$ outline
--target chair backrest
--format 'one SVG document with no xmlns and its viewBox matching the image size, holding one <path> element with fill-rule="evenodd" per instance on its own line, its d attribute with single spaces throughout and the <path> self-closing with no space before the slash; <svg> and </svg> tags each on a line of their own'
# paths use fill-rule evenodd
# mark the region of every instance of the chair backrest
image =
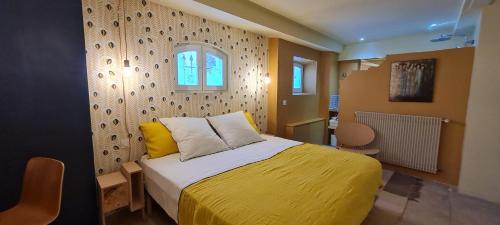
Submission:
<svg viewBox="0 0 500 225">
<path fill-rule="evenodd" d="M 357 147 L 365 146 L 369 144 L 373 141 L 375 137 L 375 133 L 373 129 L 363 124 L 357 123 L 340 123 L 335 132 L 337 140 L 342 146 Z"/>
<path fill-rule="evenodd" d="M 20 201 L 19 203 L 39 208 L 55 219 L 58 216 L 60 209 L 62 194 L 64 170 L 64 164 L 58 160 L 41 157 L 34 157 L 29 160 L 26 167 L 23 180 L 23 184 Z"/>
</svg>

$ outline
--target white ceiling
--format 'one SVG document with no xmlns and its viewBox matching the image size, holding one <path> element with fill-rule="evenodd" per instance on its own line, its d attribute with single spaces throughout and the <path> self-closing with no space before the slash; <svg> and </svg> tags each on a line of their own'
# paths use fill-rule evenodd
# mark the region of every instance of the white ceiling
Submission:
<svg viewBox="0 0 500 225">
<path fill-rule="evenodd" d="M 434 33 L 453 34 L 463 36 L 473 36 L 480 17 L 480 9 L 485 5 L 490 4 L 493 0 L 151 0 L 151 1 L 187 12 L 198 16 L 272 37 L 280 38 L 303 45 L 320 50 L 340 52 L 343 45 L 387 39 L 416 34 Z M 288 25 L 287 30 L 275 25 L 284 23 Z M 436 24 L 432 29 L 430 24 Z M 361 42 L 360 38 L 365 38 Z"/>
<path fill-rule="evenodd" d="M 364 42 L 390 38 L 422 32 L 427 32 L 430 24 L 437 24 L 439 29 L 453 29 L 457 21 L 461 16 L 463 0 L 249 0 L 259 5 L 331 37 L 345 44 L 360 42 L 360 38 L 365 38 Z"/>
<path fill-rule="evenodd" d="M 211 7 L 193 0 L 150 0 L 153 2 L 183 11 L 191 14 L 209 19 L 214 21 L 243 29 L 267 36 L 268 37 L 275 37 L 280 38 L 299 44 L 323 51 L 333 50 L 310 41 L 306 40 L 278 31 L 248 20 L 241 18 L 237 15 L 231 14 L 219 9 Z"/>
</svg>

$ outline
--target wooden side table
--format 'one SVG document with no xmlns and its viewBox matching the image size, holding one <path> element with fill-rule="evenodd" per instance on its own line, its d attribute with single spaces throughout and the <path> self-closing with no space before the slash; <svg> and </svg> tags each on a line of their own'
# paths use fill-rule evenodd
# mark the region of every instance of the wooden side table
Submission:
<svg viewBox="0 0 500 225">
<path fill-rule="evenodd" d="M 101 225 L 105 225 L 106 223 L 105 217 L 107 213 L 120 208 L 128 206 L 129 202 L 128 196 L 129 192 L 127 181 L 120 171 L 108 174 L 97 177 L 99 192 L 100 216 Z"/>
<path fill-rule="evenodd" d="M 100 176 L 97 177 L 100 209 L 100 219 L 102 225 L 106 225 L 106 214 L 117 209 L 126 207 L 128 206 L 130 211 L 133 212 L 141 209 L 144 217 L 144 189 L 143 176 L 141 167 L 134 162 L 128 162 L 123 164 L 122 165 L 120 171 Z"/>
<path fill-rule="evenodd" d="M 121 171 L 123 175 L 124 175 L 128 183 L 129 191 L 129 199 L 130 199 L 129 203 L 130 211 L 133 212 L 141 209 L 144 217 L 144 205 L 145 207 L 144 198 L 144 181 L 142 169 L 137 163 L 133 162 L 128 162 L 121 165 Z"/>
</svg>

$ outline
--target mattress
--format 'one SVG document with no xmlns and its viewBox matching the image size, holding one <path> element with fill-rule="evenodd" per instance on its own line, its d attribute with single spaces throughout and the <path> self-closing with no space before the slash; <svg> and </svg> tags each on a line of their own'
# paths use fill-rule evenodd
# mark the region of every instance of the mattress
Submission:
<svg viewBox="0 0 500 225">
<path fill-rule="evenodd" d="M 270 158 L 279 153 L 290 148 L 304 143 L 267 135 L 261 135 L 266 141 L 255 143 L 231 150 L 196 158 L 182 162 L 179 159 L 179 153 L 168 155 L 160 158 L 150 159 L 145 156 L 141 159 L 141 163 L 145 176 L 146 189 L 152 197 L 165 211 L 169 216 L 177 222 L 179 201 L 183 189 L 192 184 L 204 179 L 239 167 Z"/>
</svg>

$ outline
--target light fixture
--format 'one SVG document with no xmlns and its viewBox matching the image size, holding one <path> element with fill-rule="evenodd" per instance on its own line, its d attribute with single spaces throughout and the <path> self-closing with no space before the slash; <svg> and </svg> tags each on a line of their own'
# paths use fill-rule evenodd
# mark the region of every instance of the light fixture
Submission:
<svg viewBox="0 0 500 225">
<path fill-rule="evenodd" d="M 264 83 L 267 85 L 270 84 L 271 80 L 269 76 L 270 75 L 266 75 L 264 79 Z"/>
<path fill-rule="evenodd" d="M 130 75 L 132 72 L 131 65 L 130 67 L 130 62 L 128 59 L 128 46 L 127 42 L 126 23 L 126 18 L 125 14 L 126 10 L 125 0 L 123 0 L 122 6 L 123 12 L 122 11 L 124 35 L 125 51 L 125 58 L 123 62 L 123 75 L 126 76 L 130 76 Z M 120 43 L 121 45 L 121 40 Z"/>
<path fill-rule="evenodd" d="M 132 69 L 130 65 L 130 61 L 127 59 L 125 59 L 123 65 L 123 75 L 126 77 L 130 76 L 132 72 Z"/>
<path fill-rule="evenodd" d="M 366 39 L 362 37 L 358 40 L 363 41 Z"/>
<path fill-rule="evenodd" d="M 434 23 L 433 23 L 427 26 L 427 29 L 431 31 L 442 29 L 447 27 L 456 26 L 457 21 L 444 21 L 446 22 Z"/>
<path fill-rule="evenodd" d="M 427 28 L 427 29 L 431 31 L 437 29 L 439 26 L 439 24 L 435 23 L 430 24 Z"/>
</svg>

